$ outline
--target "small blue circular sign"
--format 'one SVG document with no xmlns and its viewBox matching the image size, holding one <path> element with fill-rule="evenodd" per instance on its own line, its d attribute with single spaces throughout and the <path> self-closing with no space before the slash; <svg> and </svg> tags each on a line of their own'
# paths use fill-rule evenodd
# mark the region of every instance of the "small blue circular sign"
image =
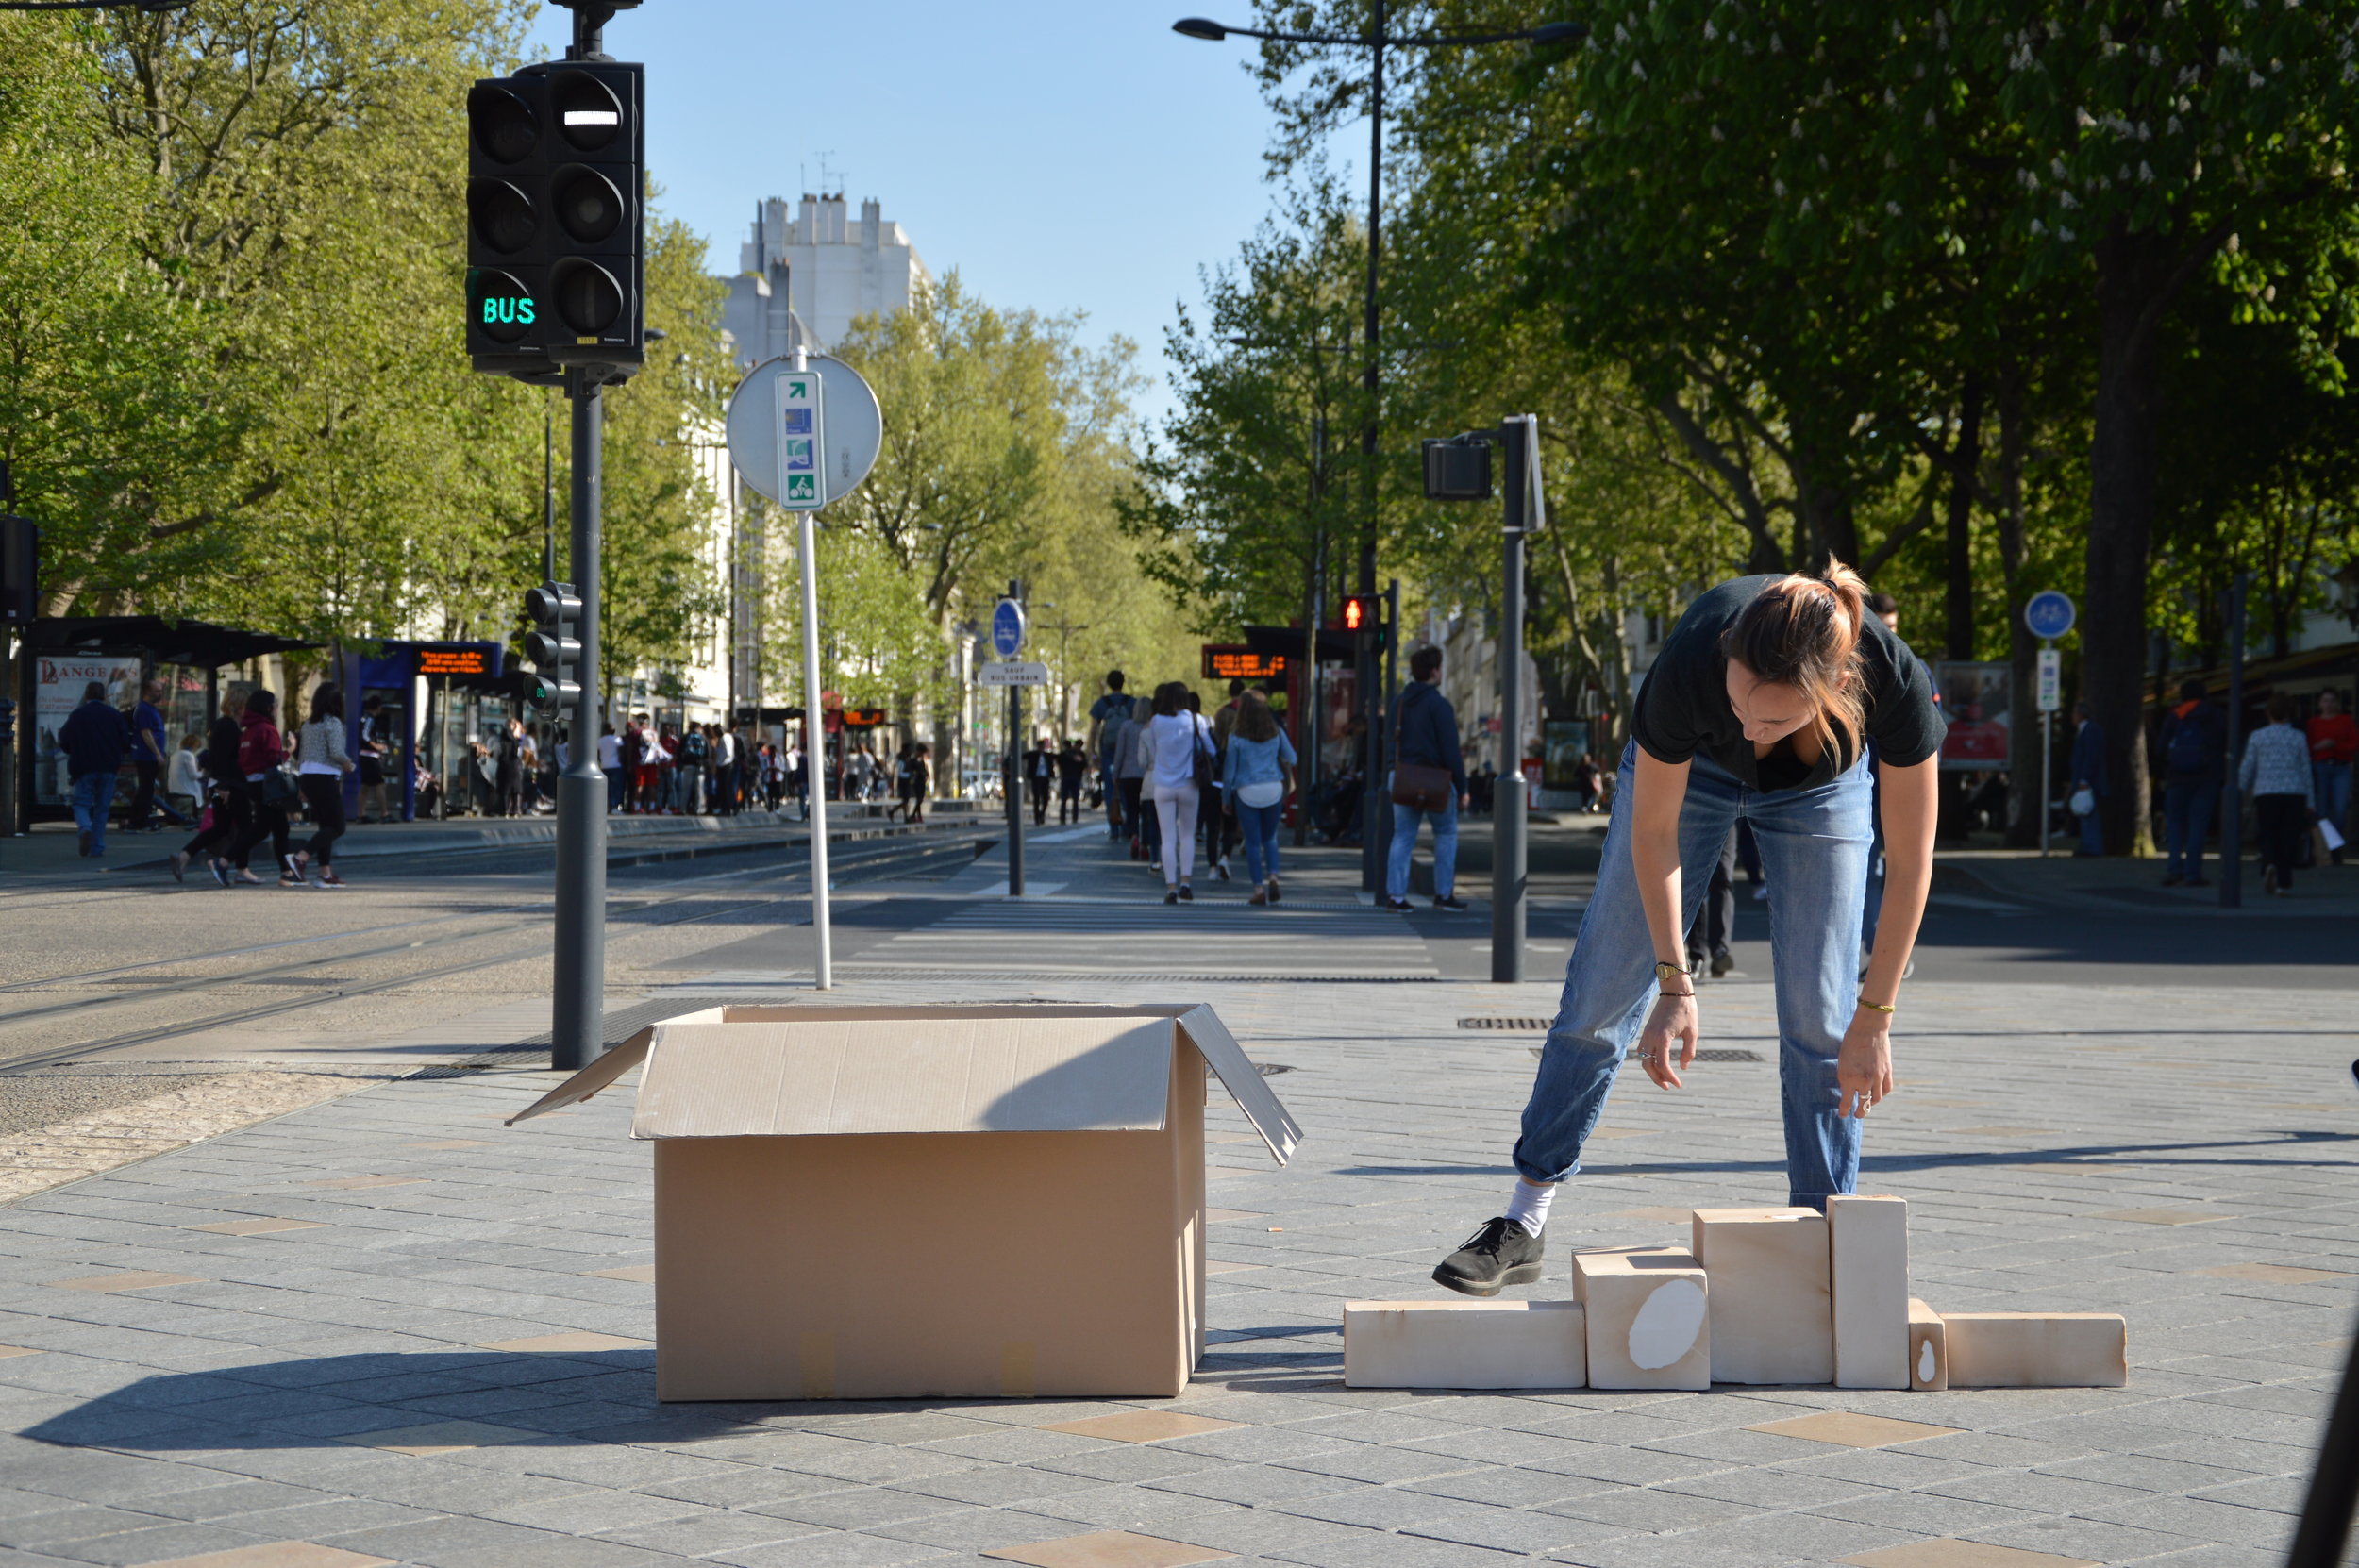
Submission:
<svg viewBox="0 0 2359 1568">
<path fill-rule="evenodd" d="M 1012 598 L 1003 598 L 997 602 L 992 621 L 992 645 L 1001 660 L 1013 659 L 1025 644 L 1026 620 L 1021 605 Z"/>
<path fill-rule="evenodd" d="M 2068 596 L 2057 591 L 2045 591 L 2034 595 L 2025 607 L 2024 617 L 2027 627 L 2035 636 L 2044 640 L 2054 640 L 2064 636 L 2072 629 L 2076 619 L 2075 606 Z"/>
</svg>

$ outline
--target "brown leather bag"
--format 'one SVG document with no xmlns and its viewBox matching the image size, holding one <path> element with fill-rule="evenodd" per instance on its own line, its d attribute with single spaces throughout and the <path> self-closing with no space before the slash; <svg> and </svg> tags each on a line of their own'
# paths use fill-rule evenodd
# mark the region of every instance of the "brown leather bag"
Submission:
<svg viewBox="0 0 2359 1568">
<path fill-rule="evenodd" d="M 1394 769 L 1391 794 L 1393 803 L 1437 814 L 1448 810 L 1454 799 L 1453 777 L 1447 770 L 1429 764 L 1398 762 Z"/>
</svg>

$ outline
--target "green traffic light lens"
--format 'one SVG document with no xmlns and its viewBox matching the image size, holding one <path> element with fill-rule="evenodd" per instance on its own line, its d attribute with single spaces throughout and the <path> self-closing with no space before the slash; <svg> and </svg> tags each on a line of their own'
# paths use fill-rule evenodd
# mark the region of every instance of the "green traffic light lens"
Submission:
<svg viewBox="0 0 2359 1568">
<path fill-rule="evenodd" d="M 624 198 L 611 180 L 597 170 L 574 163 L 559 170 L 552 179 L 553 203 L 559 224 L 571 238 L 581 243 L 596 243 L 611 238 L 622 225 L 625 214 Z"/>
<path fill-rule="evenodd" d="M 520 251 L 533 241 L 539 225 L 530 200 L 518 187 L 503 179 L 478 178 L 471 181 L 467 190 L 471 229 L 482 243 L 506 256 Z"/>
<path fill-rule="evenodd" d="M 552 271 L 552 292 L 557 317 L 566 329 L 579 336 L 595 336 L 607 331 L 623 316 L 626 301 L 623 288 L 604 267 L 578 258 L 565 258 Z"/>
<path fill-rule="evenodd" d="M 494 161 L 511 165 L 527 158 L 538 144 L 539 128 L 531 107 L 510 89 L 498 82 L 484 82 L 472 89 L 467 99 L 471 135 L 477 148 Z"/>
<path fill-rule="evenodd" d="M 495 342 L 511 343 L 521 341 L 536 323 L 538 311 L 530 291 L 510 275 L 488 269 L 473 269 L 470 274 L 471 324 L 478 333 Z"/>
</svg>

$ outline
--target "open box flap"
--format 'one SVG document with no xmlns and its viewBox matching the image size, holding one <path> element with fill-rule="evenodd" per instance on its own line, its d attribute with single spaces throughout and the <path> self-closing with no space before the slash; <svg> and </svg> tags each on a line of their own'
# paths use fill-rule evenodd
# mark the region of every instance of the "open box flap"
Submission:
<svg viewBox="0 0 2359 1568">
<path fill-rule="evenodd" d="M 658 1030 L 636 1105 L 631 1136 L 652 1138 L 1149 1130 L 1166 1126 L 1174 1034 L 1168 1015 L 1110 1012 L 1055 1015 L 1041 1009 L 1010 1009 L 1000 1016 L 979 1016 L 979 1009 L 939 1009 L 912 1017 L 859 1016 L 860 1009 L 792 1009 L 778 1022 L 741 1021 L 746 1009 L 733 1011 L 729 1022 L 672 1022 Z"/>
<path fill-rule="evenodd" d="M 1304 1133 L 1210 1006 L 1199 1004 L 1183 1009 L 1172 1009 L 1177 1024 L 1208 1063 L 1280 1165 L 1287 1164 Z"/>
<path fill-rule="evenodd" d="M 643 1028 L 567 1078 L 538 1100 L 505 1122 L 509 1126 L 561 1107 L 585 1101 L 645 1060 L 660 1024 Z M 665 1023 L 721 1020 L 725 1009 L 714 1008 L 686 1014 Z"/>
</svg>

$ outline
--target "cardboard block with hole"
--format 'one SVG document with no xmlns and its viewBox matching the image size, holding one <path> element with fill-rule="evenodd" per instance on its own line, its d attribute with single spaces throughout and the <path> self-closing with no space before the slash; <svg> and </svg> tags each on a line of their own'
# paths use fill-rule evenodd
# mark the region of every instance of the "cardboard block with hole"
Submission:
<svg viewBox="0 0 2359 1568">
<path fill-rule="evenodd" d="M 1911 1299 L 1908 1304 L 1907 1337 L 1910 1389 L 1920 1392 L 1940 1392 L 1950 1387 L 1944 1319 L 1922 1300 Z"/>
<path fill-rule="evenodd" d="M 660 1400 L 767 1400 L 921 1397 L 1167 1397 L 1180 1393 L 1202 1353 L 1204 1323 L 1204 1107 L 1209 1067 L 1282 1165 L 1302 1133 L 1219 1019 L 1205 1006 L 786 1007 L 720 1009 L 655 1026 L 575 1075 L 512 1121 L 589 1097 L 644 1061 L 630 1136 L 654 1142 L 657 1391 Z M 900 1219 L 893 1245 L 845 1248 L 882 1214 Z"/>
<path fill-rule="evenodd" d="M 1345 1308 L 1346 1385 L 1352 1388 L 1444 1389 L 1578 1389 L 1586 1385 L 1586 1314 L 1581 1303 L 1565 1300 L 1347 1301 Z"/>
<path fill-rule="evenodd" d="M 1691 1253 L 1674 1248 L 1635 1247 L 1576 1252 L 1571 1259 L 1576 1299 L 1585 1308 L 1589 1384 L 1596 1389 L 1709 1389 L 1712 1376 L 1712 1335 L 1706 1272 Z"/>
<path fill-rule="evenodd" d="M 1910 1386 L 1908 1209 L 1904 1198 L 1881 1195 L 1837 1195 L 1829 1198 L 1826 1210 L 1832 1303 L 1833 1381 L 1839 1388 L 1900 1390 Z"/>
<path fill-rule="evenodd" d="M 1943 1312 L 1942 1316 L 1950 1388 L 2117 1387 L 2126 1385 L 2126 1319 L 2115 1313 Z"/>
<path fill-rule="evenodd" d="M 1711 1304 L 1710 1352 L 1712 1380 L 1737 1384 L 1825 1384 L 1833 1378 L 1833 1357 L 1827 1219 L 1806 1208 L 1697 1209 L 1691 1216 L 1693 1255 L 1706 1272 Z"/>
</svg>

